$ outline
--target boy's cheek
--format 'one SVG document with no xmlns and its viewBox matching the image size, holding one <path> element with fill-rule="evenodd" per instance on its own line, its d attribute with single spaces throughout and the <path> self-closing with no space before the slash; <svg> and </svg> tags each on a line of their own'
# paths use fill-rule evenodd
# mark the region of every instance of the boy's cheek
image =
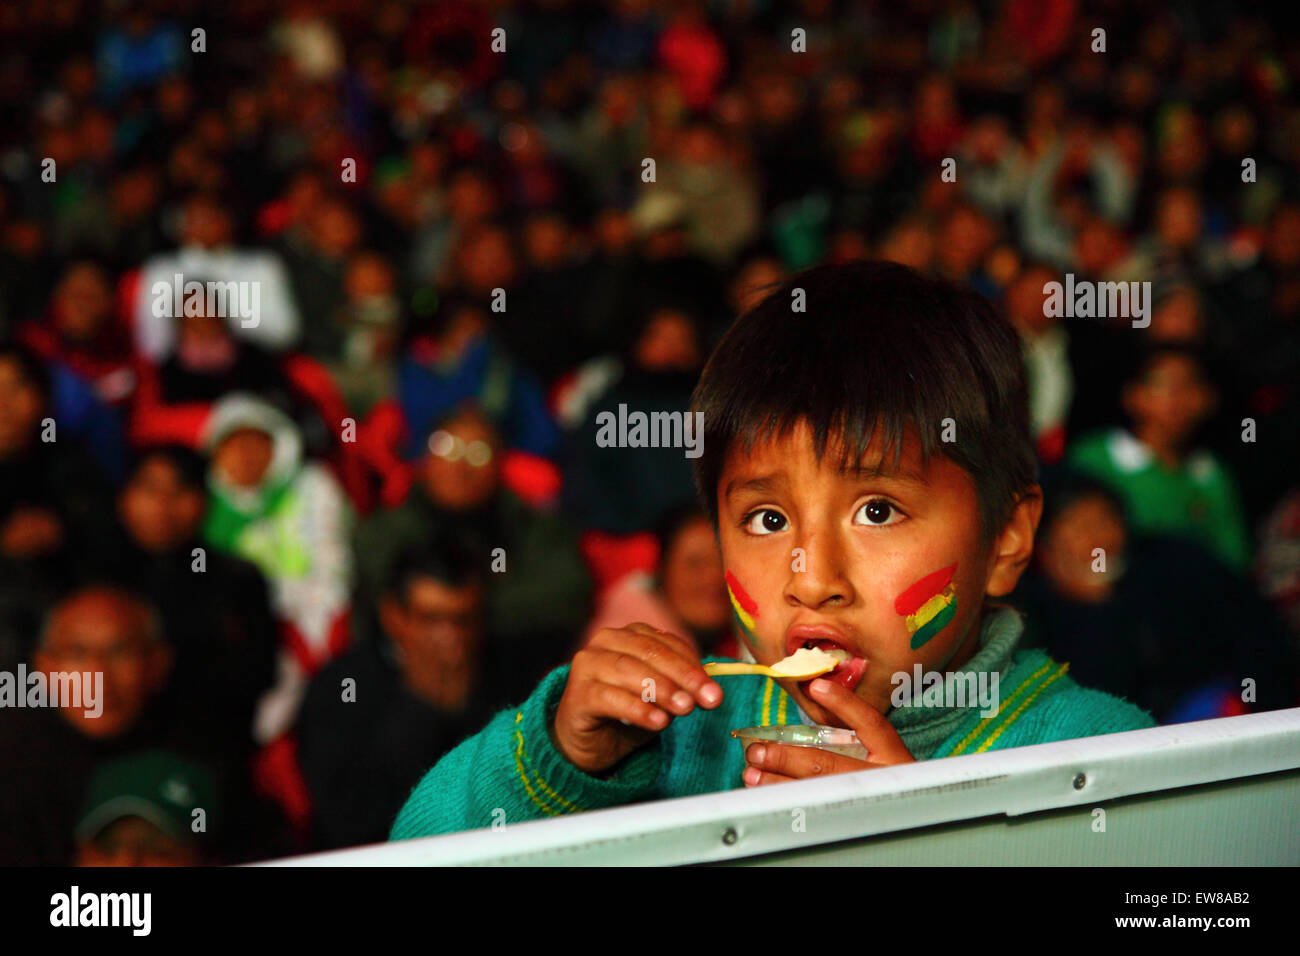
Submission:
<svg viewBox="0 0 1300 956">
<path fill-rule="evenodd" d="M 893 594 L 881 596 L 886 613 L 877 616 L 878 628 L 874 633 L 889 636 L 883 646 L 878 646 L 863 688 L 874 699 L 887 700 L 892 689 L 892 677 L 899 672 L 910 674 L 917 663 L 926 671 L 942 667 L 951 657 L 973 624 L 973 617 L 981 602 L 971 596 L 973 586 L 959 561 L 951 561 L 917 575 L 907 577 Z"/>
</svg>

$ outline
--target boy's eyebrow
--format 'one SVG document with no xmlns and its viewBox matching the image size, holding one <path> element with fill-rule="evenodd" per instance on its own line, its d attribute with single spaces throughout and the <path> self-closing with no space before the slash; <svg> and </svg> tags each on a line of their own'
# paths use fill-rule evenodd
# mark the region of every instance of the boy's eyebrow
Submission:
<svg viewBox="0 0 1300 956">
<path fill-rule="evenodd" d="M 770 473 L 768 474 L 743 480 L 737 478 L 729 482 L 724 492 L 724 497 L 729 498 L 738 491 L 752 491 L 761 493 L 772 492 L 780 482 L 779 473 Z"/>
<path fill-rule="evenodd" d="M 842 473 L 855 480 L 883 479 L 926 487 L 931 485 L 920 472 L 913 469 L 885 470 L 882 461 L 870 466 L 850 466 L 840 469 Z M 729 498 L 738 491 L 749 491 L 761 493 L 773 492 L 784 479 L 782 473 L 776 472 L 746 479 L 734 479 L 728 483 L 724 491 L 724 497 Z"/>
<path fill-rule="evenodd" d="M 870 466 L 851 465 L 842 469 L 843 473 L 856 480 L 883 479 L 929 487 L 929 483 L 921 472 L 912 469 L 884 470 L 882 461 Z"/>
</svg>

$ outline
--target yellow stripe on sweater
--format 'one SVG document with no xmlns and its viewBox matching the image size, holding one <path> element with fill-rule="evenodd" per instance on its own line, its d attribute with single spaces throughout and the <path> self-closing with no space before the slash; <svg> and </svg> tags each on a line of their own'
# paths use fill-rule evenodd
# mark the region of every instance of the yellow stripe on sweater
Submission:
<svg viewBox="0 0 1300 956">
<path fill-rule="evenodd" d="M 770 726 L 771 722 L 770 717 L 770 709 L 773 689 L 776 685 L 773 679 L 769 677 L 766 680 L 762 705 L 761 726 Z"/>
<path fill-rule="evenodd" d="M 995 714 L 980 721 L 975 727 L 951 752 L 948 756 L 959 755 L 969 745 L 994 721 L 1023 693 L 1027 691 L 1031 685 L 1051 667 L 1052 662 L 1050 660 L 1037 671 L 1020 684 L 1010 697 L 1003 701 Z"/>
<path fill-rule="evenodd" d="M 517 746 L 515 755 L 517 771 L 526 792 L 535 804 L 541 809 L 551 815 L 560 815 L 563 811 L 552 808 L 540 799 L 534 791 L 528 778 L 529 770 L 532 775 L 532 780 L 543 793 L 569 812 L 582 812 L 583 808 L 561 796 L 541 777 L 540 773 L 532 769 L 526 754 L 522 732 L 516 731 Z M 520 710 L 516 716 L 516 726 L 523 721 L 523 714 Z"/>
<path fill-rule="evenodd" d="M 1069 666 L 1068 662 L 1060 666 L 1059 670 L 1041 684 L 1008 718 L 975 752 L 983 752 L 989 749 L 996 740 L 1045 689 L 1068 671 Z"/>
<path fill-rule="evenodd" d="M 554 809 L 540 799 L 531 785 L 524 767 L 523 758 L 524 745 L 522 733 L 516 732 L 517 746 L 514 756 L 517 773 L 525 791 L 535 805 L 548 815 L 560 815 L 559 811 Z"/>
</svg>

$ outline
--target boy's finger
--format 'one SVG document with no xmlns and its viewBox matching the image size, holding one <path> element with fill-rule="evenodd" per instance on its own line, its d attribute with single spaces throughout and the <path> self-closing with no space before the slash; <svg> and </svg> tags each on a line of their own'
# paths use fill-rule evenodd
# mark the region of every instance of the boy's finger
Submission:
<svg viewBox="0 0 1300 956">
<path fill-rule="evenodd" d="M 667 631 L 660 630 L 642 622 L 633 622 L 622 627 L 614 628 L 602 628 L 588 641 L 587 646 L 608 647 L 618 642 L 630 632 L 643 635 L 650 638 L 662 641 L 680 650 L 684 656 L 693 661 L 699 661 L 700 657 L 694 645 L 686 639 Z"/>
<path fill-rule="evenodd" d="M 594 680 L 615 685 L 635 694 L 643 700 L 681 715 L 689 713 L 695 706 L 695 697 L 682 688 L 671 678 L 642 659 L 624 651 L 609 649 L 587 650 L 595 659 L 591 668 Z"/>
<path fill-rule="evenodd" d="M 746 787 L 762 786 L 773 783 L 790 782 L 793 778 L 759 770 L 755 767 L 749 766 L 742 775 L 742 780 Z"/>
<path fill-rule="evenodd" d="M 596 716 L 620 720 L 625 724 L 656 732 L 663 730 L 671 720 L 671 716 L 655 705 L 642 700 L 640 696 L 613 684 L 593 682 L 585 689 L 583 709 Z"/>
<path fill-rule="evenodd" d="M 813 699 L 843 720 L 847 726 L 856 732 L 860 742 L 867 748 L 872 762 L 887 764 L 912 762 L 914 758 L 895 729 L 881 713 L 843 686 L 823 678 L 811 682 L 808 692 Z"/>
<path fill-rule="evenodd" d="M 682 655 L 692 662 L 700 662 L 701 658 L 698 648 L 691 641 L 686 638 L 668 631 L 658 629 L 646 624 L 637 622 L 629 625 L 624 630 L 631 630 L 662 641 L 678 649 Z"/>
<path fill-rule="evenodd" d="M 755 743 L 746 748 L 745 759 L 750 766 L 760 771 L 794 779 L 801 779 L 868 769 L 872 765 L 867 762 L 815 748 L 765 743 Z"/>
<path fill-rule="evenodd" d="M 722 701 L 722 689 L 711 679 L 697 659 L 684 656 L 668 643 L 653 635 L 624 630 L 610 635 L 603 645 L 608 650 L 624 653 L 648 664 L 656 671 L 672 679 L 681 688 L 688 692 L 703 706 L 710 709 L 717 706 Z"/>
</svg>

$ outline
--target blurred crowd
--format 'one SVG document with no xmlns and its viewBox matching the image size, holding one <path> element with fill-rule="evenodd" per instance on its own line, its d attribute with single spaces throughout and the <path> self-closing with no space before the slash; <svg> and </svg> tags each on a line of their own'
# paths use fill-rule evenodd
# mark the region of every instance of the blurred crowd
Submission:
<svg viewBox="0 0 1300 956">
<path fill-rule="evenodd" d="M 0 670 L 103 671 L 103 710 L 0 708 L 0 863 L 225 863 L 379 840 L 420 774 L 602 627 L 640 620 L 689 636 L 704 653 L 738 654 L 719 556 L 680 448 L 601 449 L 594 420 L 601 410 L 684 411 L 703 362 L 726 325 L 780 278 L 817 263 L 879 256 L 970 284 L 1003 308 L 1022 336 L 1047 502 L 1035 566 L 1012 601 L 1028 613 L 1028 638 L 1071 663 L 1073 676 L 1176 721 L 1296 705 L 1300 615 L 1300 110 L 1294 96 L 1300 50 L 1292 32 L 1227 3 L 925 0 L 904 4 L 843 0 L 493 0 L 234 2 L 44 0 L 0 9 Z M 1065 277 L 1153 283 L 1150 321 L 1049 317 L 1043 286 Z M 174 276 L 258 291 L 256 322 L 171 290 Z"/>
</svg>

